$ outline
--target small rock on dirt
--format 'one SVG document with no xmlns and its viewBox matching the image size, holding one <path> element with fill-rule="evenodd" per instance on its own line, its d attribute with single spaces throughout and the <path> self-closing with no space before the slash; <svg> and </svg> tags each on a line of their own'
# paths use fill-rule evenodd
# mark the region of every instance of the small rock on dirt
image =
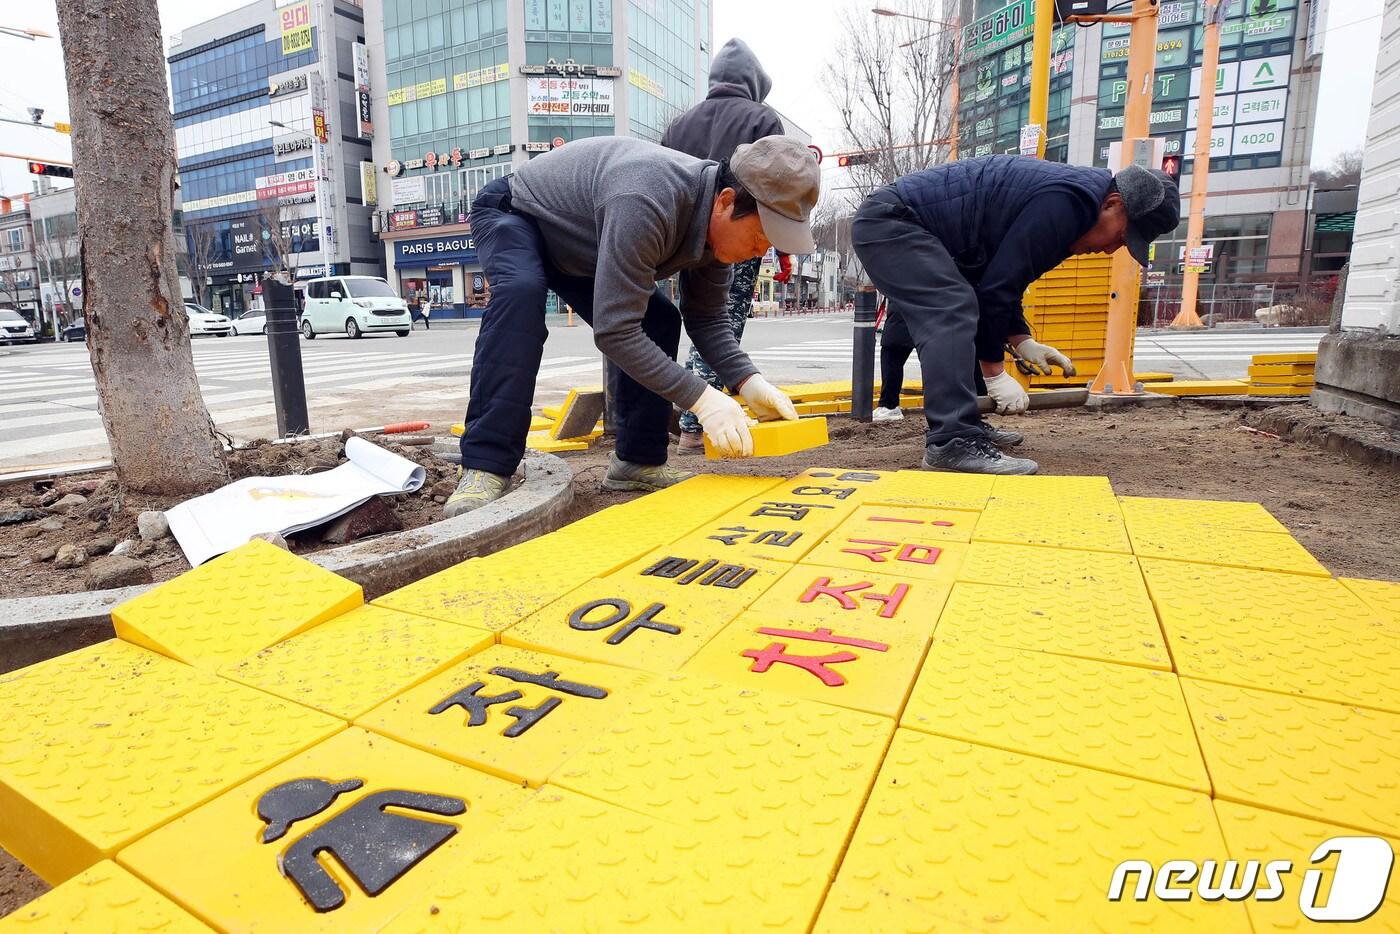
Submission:
<svg viewBox="0 0 1400 934">
<path fill-rule="evenodd" d="M 445 479 L 438 482 L 431 487 L 431 495 L 436 496 L 448 497 L 455 491 L 456 483 L 450 479 Z"/>
<path fill-rule="evenodd" d="M 47 513 L 31 508 L 23 508 L 16 510 L 0 512 L 0 526 L 15 525 L 44 519 Z"/>
<path fill-rule="evenodd" d="M 434 502 L 439 505 L 446 504 L 448 497 L 443 495 L 434 495 L 432 498 Z"/>
<path fill-rule="evenodd" d="M 56 513 L 66 513 L 87 503 L 87 498 L 81 494 L 75 493 L 70 493 L 63 496 L 48 506 L 49 510 Z"/>
<path fill-rule="evenodd" d="M 257 540 L 262 540 L 274 545 L 284 550 L 290 551 L 289 545 L 286 539 L 278 533 L 274 532 L 266 532 L 253 535 L 248 541 Z"/>
<path fill-rule="evenodd" d="M 48 545 L 39 549 L 35 556 L 38 561 L 43 562 L 51 561 L 55 559 L 58 551 L 58 545 Z"/>
<path fill-rule="evenodd" d="M 86 552 L 90 555 L 104 555 L 110 553 L 115 549 L 117 542 L 114 536 L 99 536 L 88 543 L 85 547 Z"/>
<path fill-rule="evenodd" d="M 138 544 L 135 540 L 128 539 L 120 542 L 113 548 L 111 554 L 118 556 L 129 555 Z"/>
<path fill-rule="evenodd" d="M 64 528 L 64 523 L 62 517 L 52 516 L 38 523 L 38 527 L 41 532 L 51 533 L 60 531 Z"/>
<path fill-rule="evenodd" d="M 86 563 L 88 558 L 86 551 L 80 546 L 72 544 L 65 544 L 59 548 L 54 559 L 55 568 L 77 568 Z"/>
<path fill-rule="evenodd" d="M 152 582 L 151 569 L 142 562 L 126 556 L 109 555 L 97 559 L 85 569 L 84 580 L 87 587 L 92 590 L 102 590 Z"/>
<path fill-rule="evenodd" d="M 96 491 L 103 485 L 104 481 L 98 478 L 90 478 L 90 479 L 70 481 L 59 484 L 58 488 L 63 494 L 76 493 L 88 495 Z"/>
<path fill-rule="evenodd" d="M 20 528 L 15 534 L 15 537 L 21 540 L 30 540 L 38 537 L 44 532 L 38 525 L 31 525 Z"/>
<path fill-rule="evenodd" d="M 170 534 L 169 522 L 164 513 L 160 511 L 151 510 L 140 513 L 137 519 L 138 530 L 141 538 L 145 541 L 155 541 Z"/>
<path fill-rule="evenodd" d="M 321 541 L 332 544 L 342 544 L 358 540 L 371 535 L 402 530 L 403 524 L 391 506 L 379 497 L 373 497 L 359 507 L 331 522 L 321 536 Z"/>
</svg>

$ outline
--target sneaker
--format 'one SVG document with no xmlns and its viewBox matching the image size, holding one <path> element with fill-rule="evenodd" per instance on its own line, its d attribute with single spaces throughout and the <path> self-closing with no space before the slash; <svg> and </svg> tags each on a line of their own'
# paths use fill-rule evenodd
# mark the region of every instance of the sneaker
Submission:
<svg viewBox="0 0 1400 934">
<path fill-rule="evenodd" d="M 929 444 L 923 462 L 923 468 L 931 471 L 1002 475 L 1025 475 L 1038 473 L 1038 464 L 1033 460 L 1013 457 L 1005 454 L 984 435 L 968 438 L 958 437 L 941 444 Z"/>
<path fill-rule="evenodd" d="M 610 456 L 609 468 L 606 476 L 601 485 L 603 490 L 615 492 L 638 491 L 651 492 L 667 488 L 695 476 L 695 472 L 663 465 L 645 465 L 632 463 L 621 460 L 614 451 Z"/>
<path fill-rule="evenodd" d="M 903 420 L 904 416 L 901 408 L 897 407 L 892 408 L 876 407 L 872 416 L 872 422 L 882 422 Z"/>
<path fill-rule="evenodd" d="M 1008 448 L 1017 446 L 1023 443 L 1026 438 L 1021 433 L 997 427 L 984 418 L 980 420 L 980 425 L 983 432 L 992 443 L 1002 448 Z"/>
<path fill-rule="evenodd" d="M 702 432 L 695 432 L 683 431 L 680 435 L 677 447 L 678 452 L 687 454 L 704 453 L 704 441 Z"/>
<path fill-rule="evenodd" d="M 456 489 L 443 506 L 443 518 L 452 518 L 472 511 L 488 504 L 502 497 L 506 492 L 510 478 L 477 469 L 468 469 L 462 472 Z"/>
</svg>

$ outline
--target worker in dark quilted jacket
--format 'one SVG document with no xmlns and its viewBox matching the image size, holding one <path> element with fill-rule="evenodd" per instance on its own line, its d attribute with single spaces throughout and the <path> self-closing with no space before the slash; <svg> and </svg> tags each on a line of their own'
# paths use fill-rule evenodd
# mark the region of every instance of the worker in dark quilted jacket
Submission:
<svg viewBox="0 0 1400 934">
<path fill-rule="evenodd" d="M 1135 261 L 1146 267 L 1150 242 L 1178 226 L 1181 202 L 1176 184 L 1166 174 L 1132 166 L 1117 173 L 1018 156 L 998 155 L 949 163 L 904 176 L 871 194 L 858 209 L 853 226 L 853 246 L 871 280 L 906 323 L 921 362 L 927 431 L 925 469 L 988 474 L 1033 474 L 1039 469 L 1035 461 L 1006 454 L 1001 450 L 1023 442 L 1021 434 L 994 428 L 978 416 L 976 380 L 979 371 L 999 413 L 1022 413 L 1029 407 L 1029 394 L 1003 367 L 1006 345 L 1038 372 L 1076 374 L 1072 361 L 1061 352 L 1034 339 L 1022 313 L 1021 296 L 1032 282 L 1071 256 L 1128 249 Z"/>
</svg>

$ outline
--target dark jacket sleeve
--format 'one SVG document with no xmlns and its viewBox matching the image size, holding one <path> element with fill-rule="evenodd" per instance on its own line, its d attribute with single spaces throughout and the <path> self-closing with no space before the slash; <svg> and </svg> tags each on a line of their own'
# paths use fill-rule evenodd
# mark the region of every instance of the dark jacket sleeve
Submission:
<svg viewBox="0 0 1400 934">
<path fill-rule="evenodd" d="M 1093 225 L 1097 213 L 1085 199 L 1066 192 L 1050 192 L 1034 197 L 1016 216 L 985 269 L 976 288 L 981 316 L 977 341 L 979 359 L 988 362 L 1002 361 L 1001 346 L 1010 334 L 1029 333 L 1022 310 L 1022 296 L 1031 283 L 1069 257 L 1072 244 Z"/>
</svg>

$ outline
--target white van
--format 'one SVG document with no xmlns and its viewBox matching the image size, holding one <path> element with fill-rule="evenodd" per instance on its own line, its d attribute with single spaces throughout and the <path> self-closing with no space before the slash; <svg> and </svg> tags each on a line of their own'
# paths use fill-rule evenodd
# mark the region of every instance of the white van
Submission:
<svg viewBox="0 0 1400 934">
<path fill-rule="evenodd" d="M 406 304 L 383 278 L 367 276 L 340 276 L 312 279 L 305 284 L 305 296 L 301 326 L 303 334 L 309 340 L 322 334 L 343 333 L 349 337 L 358 338 L 367 333 L 393 331 L 401 337 L 410 335 L 412 320 Z"/>
</svg>

